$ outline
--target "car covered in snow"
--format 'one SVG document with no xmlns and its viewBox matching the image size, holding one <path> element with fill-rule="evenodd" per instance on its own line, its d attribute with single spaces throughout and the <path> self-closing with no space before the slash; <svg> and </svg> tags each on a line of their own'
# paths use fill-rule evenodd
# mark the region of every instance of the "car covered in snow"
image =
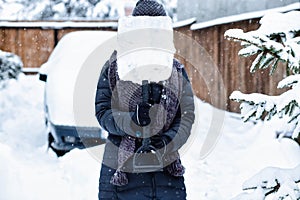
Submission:
<svg viewBox="0 0 300 200">
<path fill-rule="evenodd" d="M 92 84 L 92 88 L 88 88 L 92 95 L 85 95 L 83 89 L 82 94 L 74 95 L 76 89 L 76 85 L 80 80 L 80 75 L 83 66 L 91 54 L 95 53 L 95 50 L 108 40 L 116 35 L 116 32 L 110 31 L 76 31 L 65 35 L 58 43 L 51 54 L 48 60 L 41 67 L 39 73 L 39 79 L 45 82 L 44 100 L 45 120 L 48 137 L 49 146 L 59 157 L 75 148 L 84 148 L 101 144 L 105 142 L 106 132 L 102 130 L 95 116 L 94 109 L 94 104 L 98 73 L 91 71 L 90 74 L 94 74 L 94 81 Z M 75 103 L 81 98 L 87 99 L 88 103 L 76 107 L 84 107 L 81 115 L 85 115 L 85 120 L 80 122 L 76 118 L 74 108 Z M 88 70 L 92 69 L 100 71 L 103 63 L 99 62 L 90 62 Z M 101 60 L 109 59 L 108 54 Z M 88 77 L 84 82 L 91 82 Z"/>
</svg>

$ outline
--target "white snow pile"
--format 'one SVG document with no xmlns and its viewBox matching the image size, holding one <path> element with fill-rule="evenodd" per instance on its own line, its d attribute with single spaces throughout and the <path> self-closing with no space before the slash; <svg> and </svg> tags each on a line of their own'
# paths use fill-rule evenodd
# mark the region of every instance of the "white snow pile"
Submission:
<svg viewBox="0 0 300 200">
<path fill-rule="evenodd" d="M 260 21 L 261 27 L 260 25 L 259 32 L 269 35 L 279 33 L 285 33 L 285 35 L 289 35 L 291 31 L 292 32 L 295 31 L 300 30 L 300 23 L 299 21 L 300 13 L 299 11 L 293 11 L 285 13 L 273 12 L 272 12 L 265 15 Z"/>
<path fill-rule="evenodd" d="M 0 169 L 0 200 L 14 200 L 21 199 L 32 200 L 49 199 L 64 200 L 78 199 L 87 200 L 96 199 L 97 193 L 99 168 L 99 164 L 85 151 L 74 150 L 71 154 L 58 159 L 52 151 L 47 152 L 47 137 L 44 123 L 43 100 L 43 84 L 39 81 L 37 76 L 26 76 L 21 74 L 18 80 L 9 80 L 7 87 L 0 91 L 0 158 L 1 162 Z"/>
<path fill-rule="evenodd" d="M 296 184 L 300 182 L 300 164 L 296 167 L 291 169 L 286 169 L 270 167 L 264 169 L 248 180 L 243 184 L 243 190 L 249 190 L 253 189 L 256 190 L 252 193 L 242 193 L 233 200 L 246 199 L 264 199 L 267 194 L 272 192 L 277 191 L 273 198 L 274 199 L 284 199 L 286 198 L 295 199 L 295 200 L 300 198 L 300 187 Z"/>
<path fill-rule="evenodd" d="M 104 144 L 84 151 L 76 149 L 58 159 L 51 150 L 47 151 L 47 145 L 43 114 L 43 83 L 39 82 L 37 76 L 27 76 L 21 75 L 17 81 L 13 79 L 9 81 L 6 88 L 0 91 L 0 158 L 1 162 L 0 169 L 0 200 L 16 200 L 20 199 L 27 200 L 97 200 L 100 160 L 94 157 L 102 158 Z M 239 120 L 239 114 L 226 113 L 221 137 L 211 154 L 201 161 L 200 156 L 201 147 L 211 127 L 216 122 L 212 121 L 215 109 L 199 100 L 196 100 L 196 122 L 193 129 L 193 133 L 181 153 L 183 162 L 186 168 L 185 180 L 187 188 L 188 200 L 206 199 L 211 200 L 230 199 L 240 192 L 242 183 L 258 171 L 270 166 L 298 170 L 296 166 L 300 164 L 300 150 L 298 145 L 290 139 L 283 138 L 279 140 L 274 137 L 273 122 L 260 122 L 255 126 L 251 123 L 244 123 Z M 291 170 L 291 177 L 294 177 Z M 300 175 L 296 170 L 296 175 Z"/>
<path fill-rule="evenodd" d="M 7 80 L 10 79 L 16 79 L 21 72 L 22 70 L 23 64 L 19 56 L 9 52 L 5 52 L 0 50 L 0 89 L 4 87 Z"/>
<path fill-rule="evenodd" d="M 117 19 L 121 16 L 125 16 L 125 10 L 129 7 L 133 8 L 137 0 L 118 0 L 120 1 L 112 0 L 57 0 L 53 1 L 45 0 L 0 0 L 0 20 L 94 20 L 113 19 Z M 164 4 L 168 12 L 171 17 L 175 16 L 176 8 L 177 4 L 177 0 L 162 0 L 161 2 Z"/>
</svg>

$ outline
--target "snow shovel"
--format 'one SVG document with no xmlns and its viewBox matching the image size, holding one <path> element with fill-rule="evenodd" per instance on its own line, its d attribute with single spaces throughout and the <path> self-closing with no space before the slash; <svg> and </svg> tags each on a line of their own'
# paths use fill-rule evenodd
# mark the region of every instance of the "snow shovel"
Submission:
<svg viewBox="0 0 300 200">
<path fill-rule="evenodd" d="M 163 170 L 163 166 L 162 157 L 161 153 L 152 145 L 151 145 L 149 125 L 144 127 L 143 126 L 142 139 L 142 146 L 138 148 L 136 153 L 134 154 L 133 161 L 133 171 L 137 173 L 156 171 L 160 171 Z M 143 80 L 142 83 L 142 92 L 143 102 L 147 102 L 148 104 L 149 98 L 149 85 L 147 80 Z"/>
</svg>

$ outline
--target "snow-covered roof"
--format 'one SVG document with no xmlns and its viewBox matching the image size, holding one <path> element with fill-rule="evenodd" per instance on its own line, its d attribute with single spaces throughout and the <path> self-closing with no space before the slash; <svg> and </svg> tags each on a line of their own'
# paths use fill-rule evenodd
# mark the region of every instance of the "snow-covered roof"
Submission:
<svg viewBox="0 0 300 200">
<path fill-rule="evenodd" d="M 184 20 L 176 22 L 173 23 L 173 28 L 177 28 L 193 24 L 195 22 L 196 22 L 197 19 L 194 17 L 195 18 L 191 18 Z"/>
<path fill-rule="evenodd" d="M 191 30 L 196 30 L 205 28 L 217 25 L 223 24 L 240 21 L 244 20 L 251 19 L 259 18 L 265 15 L 266 13 L 271 12 L 288 12 L 288 11 L 300 9 L 300 3 L 294 3 L 287 6 L 270 9 L 259 11 L 251 12 L 235 15 L 219 18 L 212 20 L 204 22 L 194 24 L 191 26 Z"/>
</svg>

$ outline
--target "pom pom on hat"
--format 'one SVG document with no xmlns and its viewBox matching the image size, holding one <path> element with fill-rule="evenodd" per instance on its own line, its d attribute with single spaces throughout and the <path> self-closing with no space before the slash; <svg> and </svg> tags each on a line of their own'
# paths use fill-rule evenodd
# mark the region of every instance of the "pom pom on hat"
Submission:
<svg viewBox="0 0 300 200">
<path fill-rule="evenodd" d="M 163 5 L 154 0 L 139 0 L 136 5 L 132 13 L 132 16 L 167 16 L 167 14 L 165 10 Z"/>
</svg>

